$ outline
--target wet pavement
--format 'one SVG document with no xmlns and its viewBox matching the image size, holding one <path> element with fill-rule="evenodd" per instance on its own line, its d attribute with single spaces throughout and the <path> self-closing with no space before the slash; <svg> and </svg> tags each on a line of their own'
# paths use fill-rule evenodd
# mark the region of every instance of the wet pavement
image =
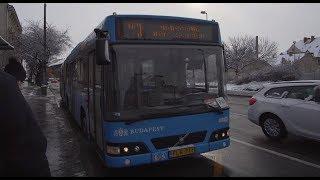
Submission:
<svg viewBox="0 0 320 180">
<path fill-rule="evenodd" d="M 78 139 L 73 130 L 70 123 L 67 119 L 69 118 L 67 113 L 66 113 L 61 109 L 57 106 L 56 101 L 53 94 L 49 90 L 47 96 L 40 95 L 39 89 L 33 86 L 23 86 L 22 92 L 25 98 L 31 107 L 35 116 L 36 117 L 41 128 L 47 139 L 47 156 L 52 176 L 86 176 L 87 174 L 80 160 L 79 147 Z"/>
<path fill-rule="evenodd" d="M 231 109 L 230 123 L 231 133 L 231 143 L 230 147 L 224 149 L 195 156 L 153 164 L 127 168 L 117 169 L 113 169 L 104 167 L 95 150 L 95 146 L 89 143 L 83 136 L 78 127 L 67 112 L 59 105 L 60 96 L 58 86 L 51 88 L 46 97 L 41 96 L 36 88 L 25 86 L 22 91 L 34 112 L 38 120 L 40 125 L 48 140 L 47 154 L 52 175 L 55 176 L 96 176 L 100 177 L 111 176 L 177 176 L 190 177 L 231 176 L 320 176 L 320 157 L 318 153 L 320 149 L 320 143 L 296 137 L 290 137 L 280 142 L 271 141 L 265 137 L 260 128 L 248 121 L 246 113 L 248 108 L 248 98 L 240 97 L 230 97 L 229 102 Z"/>
</svg>

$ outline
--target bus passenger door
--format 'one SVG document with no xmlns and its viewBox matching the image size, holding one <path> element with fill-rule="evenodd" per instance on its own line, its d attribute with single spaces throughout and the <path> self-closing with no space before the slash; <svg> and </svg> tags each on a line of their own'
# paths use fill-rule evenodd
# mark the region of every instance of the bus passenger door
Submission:
<svg viewBox="0 0 320 180">
<path fill-rule="evenodd" d="M 103 134 L 102 132 L 103 124 L 101 112 L 101 99 L 103 91 L 102 90 L 102 65 L 99 65 L 95 64 L 95 79 L 94 98 L 95 116 L 95 127 L 96 137 L 96 141 L 101 150 L 103 150 L 103 137 L 102 139 Z"/>
<path fill-rule="evenodd" d="M 89 121 L 88 125 L 89 125 L 90 136 L 94 139 L 96 139 L 95 127 L 94 114 L 94 85 L 95 69 L 95 65 L 94 52 L 91 52 L 89 55 L 89 63 L 88 69 L 89 67 L 88 75 L 89 73 L 88 93 L 88 107 L 89 117 Z"/>
<path fill-rule="evenodd" d="M 90 133 L 91 135 L 94 139 L 97 144 L 101 149 L 102 151 L 103 147 L 102 128 L 101 110 L 100 101 L 102 90 L 102 79 L 101 81 L 102 73 L 102 66 L 95 63 L 95 55 L 94 51 L 89 54 L 89 93 L 89 115 L 90 121 L 89 119 Z"/>
</svg>

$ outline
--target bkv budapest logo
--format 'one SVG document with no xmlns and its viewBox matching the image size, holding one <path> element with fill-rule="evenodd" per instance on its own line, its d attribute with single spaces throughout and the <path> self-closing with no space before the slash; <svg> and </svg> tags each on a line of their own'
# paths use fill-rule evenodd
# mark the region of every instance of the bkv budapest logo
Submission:
<svg viewBox="0 0 320 180">
<path fill-rule="evenodd" d="M 156 126 L 154 127 L 149 127 L 141 128 L 129 129 L 119 128 L 115 130 L 114 130 L 113 134 L 114 136 L 118 136 L 122 137 L 123 136 L 127 136 L 137 134 L 151 133 L 160 132 L 164 130 L 166 128 L 163 126 Z"/>
<path fill-rule="evenodd" d="M 129 131 L 127 129 L 119 128 L 120 129 L 116 129 L 114 132 L 114 136 L 128 136 L 129 135 Z"/>
</svg>

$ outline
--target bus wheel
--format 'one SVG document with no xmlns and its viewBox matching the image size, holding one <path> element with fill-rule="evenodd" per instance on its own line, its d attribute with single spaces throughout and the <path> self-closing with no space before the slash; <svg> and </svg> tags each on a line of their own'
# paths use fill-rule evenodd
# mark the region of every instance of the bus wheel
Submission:
<svg viewBox="0 0 320 180">
<path fill-rule="evenodd" d="M 67 99 L 63 100 L 62 98 L 60 101 L 60 107 L 61 107 L 66 110 L 67 110 L 67 102 L 66 104 Z"/>
<path fill-rule="evenodd" d="M 81 125 L 81 129 L 83 133 L 83 135 L 86 137 L 84 138 L 88 138 L 87 129 L 86 130 L 85 120 L 86 116 L 82 108 L 81 109 L 81 110 L 80 119 L 81 117 L 80 121 Z"/>
<path fill-rule="evenodd" d="M 68 97 L 66 95 L 66 99 L 64 103 L 65 108 L 68 110 L 69 106 L 69 104 Z"/>
</svg>

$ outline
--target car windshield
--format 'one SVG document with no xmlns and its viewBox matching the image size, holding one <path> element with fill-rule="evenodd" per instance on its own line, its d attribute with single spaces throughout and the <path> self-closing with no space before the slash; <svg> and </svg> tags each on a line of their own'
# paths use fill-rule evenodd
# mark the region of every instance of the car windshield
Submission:
<svg viewBox="0 0 320 180">
<path fill-rule="evenodd" d="M 209 86 L 212 88 L 218 89 L 218 81 L 217 61 L 221 61 L 222 55 L 222 47 L 202 46 L 154 45 L 115 45 L 113 48 L 116 54 L 118 81 L 118 88 L 119 92 L 118 103 L 120 111 L 133 112 L 139 111 L 140 113 L 155 111 L 160 114 L 160 110 L 169 113 L 168 109 L 173 109 L 176 107 L 190 107 L 194 105 L 198 105 L 202 107 L 203 103 L 203 99 L 209 96 L 208 91 Z"/>
</svg>

